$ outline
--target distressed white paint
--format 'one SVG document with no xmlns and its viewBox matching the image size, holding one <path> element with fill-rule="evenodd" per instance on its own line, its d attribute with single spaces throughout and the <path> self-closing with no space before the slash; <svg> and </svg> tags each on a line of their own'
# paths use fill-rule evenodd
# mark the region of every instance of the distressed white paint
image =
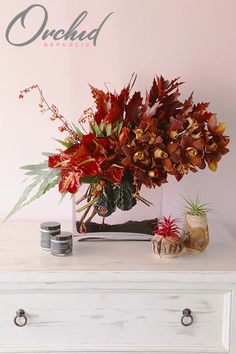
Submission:
<svg viewBox="0 0 236 354">
<path fill-rule="evenodd" d="M 236 278 L 235 241 L 222 225 L 209 225 L 212 232 L 211 242 L 207 251 L 200 255 L 192 256 L 187 254 L 170 261 L 157 260 L 153 254 L 149 243 L 116 242 L 84 243 L 76 244 L 73 256 L 61 259 L 51 256 L 49 252 L 40 250 L 38 224 L 18 222 L 1 226 L 0 233 L 0 352 L 31 353 L 36 352 L 45 353 L 67 353 L 71 352 L 86 353 L 138 352 L 175 353 L 236 353 L 236 343 L 233 334 L 236 330 L 235 306 Z M 28 323 L 25 328 L 17 328 L 13 323 L 14 313 L 19 308 L 24 308 L 27 313 Z M 182 311 L 186 307 L 191 308 L 194 319 L 193 325 L 185 328 L 180 323 Z M 220 252 L 225 256 L 217 263 Z"/>
<path fill-rule="evenodd" d="M 210 243 L 205 252 L 199 255 L 191 255 L 187 253 L 173 259 L 160 260 L 152 251 L 152 247 L 150 242 L 91 242 L 82 243 L 74 242 L 74 251 L 72 256 L 62 258 L 51 256 L 49 252 L 41 250 L 39 246 L 39 223 L 35 222 L 9 222 L 0 226 L 0 251 L 1 255 L 0 260 L 0 271 L 98 271 L 172 271 L 176 271 L 180 272 L 185 271 L 236 271 L 235 260 L 235 240 L 225 227 L 219 224 L 209 225 Z M 62 229 L 70 231 L 72 224 L 68 223 L 62 223 Z"/>
<path fill-rule="evenodd" d="M 45 349 L 52 348 L 56 345 L 61 350 L 74 349 L 93 349 L 98 347 L 110 350 L 117 349 L 144 350 L 173 349 L 187 352 L 193 348 L 198 351 L 206 350 L 214 352 L 226 350 L 228 346 L 229 326 L 230 292 L 213 291 L 186 291 L 170 290 L 166 291 L 142 290 L 118 290 L 65 291 L 61 292 L 56 291 L 47 292 L 39 290 L 21 292 L 15 291 L 4 292 L 0 297 L 0 317 L 1 349 L 14 349 L 23 348 L 26 352 L 28 347 L 33 348 L 36 342 L 39 349 Z M 17 328 L 13 323 L 13 319 L 16 308 L 24 308 L 27 314 L 28 320 L 27 326 L 23 328 Z M 182 327 L 181 322 L 182 310 L 187 307 L 192 308 L 194 323 L 188 327 Z M 14 338 L 14 343 L 9 342 L 9 338 Z"/>
</svg>

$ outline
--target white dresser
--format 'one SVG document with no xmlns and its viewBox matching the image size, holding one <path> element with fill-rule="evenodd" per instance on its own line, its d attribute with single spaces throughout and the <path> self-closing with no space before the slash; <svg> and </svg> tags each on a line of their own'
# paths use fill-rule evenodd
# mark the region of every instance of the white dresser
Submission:
<svg viewBox="0 0 236 354">
<path fill-rule="evenodd" d="M 39 223 L 27 222 L 9 222 L 0 226 L 0 353 L 58 353 L 106 353 L 119 352 L 150 353 L 225 353 L 236 354 L 236 239 L 220 224 L 210 225 L 211 242 L 205 253 L 198 255 L 184 254 L 178 258 L 167 260 L 160 260 L 152 252 L 150 242 L 75 242 L 73 256 L 60 258 L 51 256 L 49 252 L 40 250 L 39 243 Z M 25 326 L 19 327 L 13 322 L 18 309 L 24 310 L 27 321 Z M 192 317 L 183 317 L 183 310 L 192 316 L 193 323 L 186 327 L 182 323 L 189 324 Z M 16 318 L 16 323 L 24 324 L 24 317 Z M 62 225 L 64 229 L 68 229 L 67 225 Z"/>
</svg>

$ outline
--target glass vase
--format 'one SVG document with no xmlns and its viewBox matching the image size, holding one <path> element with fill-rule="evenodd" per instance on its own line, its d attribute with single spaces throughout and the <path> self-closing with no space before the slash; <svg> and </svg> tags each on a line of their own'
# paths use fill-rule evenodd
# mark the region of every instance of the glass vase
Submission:
<svg viewBox="0 0 236 354">
<path fill-rule="evenodd" d="M 163 191 L 163 187 L 159 187 L 154 189 L 147 188 L 143 186 L 139 194 L 141 198 L 137 199 L 137 203 L 129 211 L 124 211 L 116 207 L 115 211 L 107 217 L 102 217 L 97 214 L 91 219 L 94 209 L 92 205 L 86 216 L 84 217 L 85 210 L 78 212 L 76 210 L 81 209 L 81 205 L 86 204 L 87 200 L 81 201 L 86 192 L 88 185 L 82 185 L 78 193 L 75 194 L 73 198 L 73 234 L 83 241 L 88 240 L 90 241 L 95 240 L 128 240 L 133 241 L 150 240 L 153 233 L 154 226 L 153 223 L 157 222 L 162 215 Z"/>
</svg>

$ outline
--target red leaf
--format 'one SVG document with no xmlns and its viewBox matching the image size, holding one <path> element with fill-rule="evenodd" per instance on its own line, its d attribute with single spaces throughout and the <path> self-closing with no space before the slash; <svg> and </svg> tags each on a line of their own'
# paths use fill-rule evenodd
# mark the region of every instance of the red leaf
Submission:
<svg viewBox="0 0 236 354">
<path fill-rule="evenodd" d="M 94 133 L 90 133 L 86 135 L 83 135 L 82 142 L 82 143 L 87 150 L 87 151 L 92 152 L 96 149 L 95 138 L 93 134 Z"/>
<path fill-rule="evenodd" d="M 181 110 L 182 115 L 183 114 L 185 114 L 189 113 L 190 109 L 192 108 L 193 102 L 193 94 L 191 94 L 188 99 L 185 100 L 183 104 L 183 106 Z"/>
<path fill-rule="evenodd" d="M 134 123 L 132 122 L 137 122 L 140 112 L 140 107 L 142 103 L 143 98 L 142 100 L 141 93 L 139 92 L 135 92 L 126 107 L 126 113 L 125 124 L 126 126 L 129 122 Z"/>
<path fill-rule="evenodd" d="M 142 114 L 142 119 L 144 119 L 145 121 L 145 119 L 153 117 L 156 113 L 158 108 L 160 107 L 160 103 L 158 102 L 157 102 L 150 107 L 148 104 L 145 104 Z"/>
<path fill-rule="evenodd" d="M 107 123 L 114 123 L 116 121 L 121 121 L 122 119 L 122 112 L 119 106 L 117 105 L 113 107 L 112 107 L 108 113 L 105 117 L 106 118 L 104 118 Z"/>
<path fill-rule="evenodd" d="M 155 78 L 154 77 L 152 88 L 150 90 L 149 94 L 147 98 L 150 105 L 153 105 L 156 101 L 158 97 L 158 91 L 157 82 Z"/>
<path fill-rule="evenodd" d="M 203 111 L 207 109 L 209 105 L 209 103 L 201 102 L 203 103 L 198 103 L 196 106 L 195 104 L 194 111 L 196 111 L 198 112 Z"/>
<path fill-rule="evenodd" d="M 123 110 L 126 104 L 129 97 L 129 86 L 124 88 L 123 88 L 119 95 L 118 94 L 117 101 L 119 106 L 121 110 Z"/>
<path fill-rule="evenodd" d="M 96 89 L 96 88 L 90 85 L 91 91 L 96 103 L 97 111 L 94 118 L 98 125 L 99 125 L 106 115 L 108 111 L 108 105 L 109 97 L 109 93 L 105 93 L 104 91 Z"/>
<path fill-rule="evenodd" d="M 163 88 L 165 82 L 162 76 L 161 77 L 157 77 L 157 81 L 158 93 L 158 97 L 160 97 L 163 92 L 164 88 L 164 86 Z"/>
</svg>

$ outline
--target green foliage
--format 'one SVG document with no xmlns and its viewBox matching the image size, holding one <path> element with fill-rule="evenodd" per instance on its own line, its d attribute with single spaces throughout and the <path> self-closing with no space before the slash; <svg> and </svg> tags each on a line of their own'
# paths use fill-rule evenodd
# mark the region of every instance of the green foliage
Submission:
<svg viewBox="0 0 236 354">
<path fill-rule="evenodd" d="M 133 183 L 134 183 L 133 177 L 129 173 L 125 173 L 123 176 L 122 181 L 114 188 L 113 193 L 114 202 L 118 208 L 124 211 L 127 211 L 133 208 L 137 203 L 137 198 L 134 197 L 136 190 L 136 189 Z"/>
<path fill-rule="evenodd" d="M 69 148 L 74 145 L 74 142 L 68 142 L 61 140 L 57 139 L 53 139 L 58 142 L 62 145 L 67 148 Z"/>
<path fill-rule="evenodd" d="M 99 176 L 85 176 L 80 178 L 80 183 L 83 184 L 92 184 L 99 180 L 98 177 Z"/>
<path fill-rule="evenodd" d="M 117 129 L 116 136 L 119 137 L 121 130 L 123 126 L 123 122 L 119 122 L 117 125 Z"/>
<path fill-rule="evenodd" d="M 22 166 L 21 169 L 26 170 L 25 175 L 32 178 L 31 183 L 27 185 L 22 195 L 17 202 L 13 208 L 9 213 L 5 219 L 4 222 L 11 216 L 17 212 L 25 206 L 37 199 L 38 199 L 51 189 L 55 187 L 59 183 L 60 179 L 60 169 L 53 169 L 49 168 L 47 160 L 41 162 L 43 163 Z M 27 177 L 25 181 L 29 180 Z M 46 153 L 43 154 L 46 155 Z"/>
<path fill-rule="evenodd" d="M 72 122 L 73 123 L 71 123 L 75 131 L 79 138 L 80 139 L 82 139 L 83 135 L 83 134 L 79 128 Z"/>
<path fill-rule="evenodd" d="M 107 126 L 106 122 L 101 122 L 99 126 L 100 131 L 102 132 L 103 136 L 105 136 L 106 132 L 106 124 Z"/>
<path fill-rule="evenodd" d="M 204 216 L 212 209 L 210 209 L 206 206 L 210 204 L 208 203 L 201 203 L 198 196 L 196 196 L 195 200 L 188 197 L 186 198 L 182 196 L 185 202 L 184 208 L 184 212 L 190 215 L 199 216 Z"/>
<path fill-rule="evenodd" d="M 90 122 L 90 129 L 93 134 L 97 137 L 107 137 L 112 136 L 118 138 L 120 134 L 121 130 L 123 126 L 123 121 L 116 120 L 114 123 L 110 123 L 106 124 L 106 122 L 101 122 L 99 125 L 95 122 L 97 121 Z"/>
<path fill-rule="evenodd" d="M 105 136 L 102 132 L 99 125 L 98 125 L 95 120 L 93 123 L 90 123 L 90 128 L 93 133 L 96 137 L 103 137 Z"/>
</svg>

